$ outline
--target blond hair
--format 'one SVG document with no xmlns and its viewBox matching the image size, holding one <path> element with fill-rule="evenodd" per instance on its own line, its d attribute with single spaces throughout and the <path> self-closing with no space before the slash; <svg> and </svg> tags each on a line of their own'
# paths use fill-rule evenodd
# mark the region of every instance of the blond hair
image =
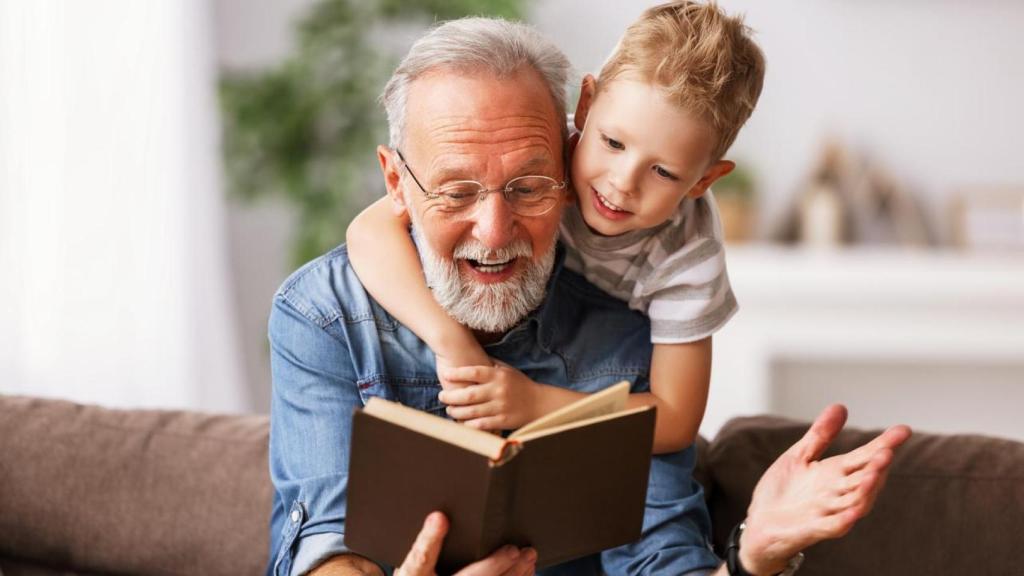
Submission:
<svg viewBox="0 0 1024 576">
<path fill-rule="evenodd" d="M 690 1 L 675 1 L 647 9 L 626 31 L 615 50 L 601 70 L 598 81 L 598 89 L 622 74 L 639 76 L 639 80 L 659 86 L 673 103 L 703 118 L 715 130 L 717 141 L 711 160 L 722 158 L 753 111 L 762 89 L 765 66 L 763 54 L 751 37 L 751 30 L 744 24 L 741 16 L 729 17 L 712 1 L 705 3 Z"/>
</svg>

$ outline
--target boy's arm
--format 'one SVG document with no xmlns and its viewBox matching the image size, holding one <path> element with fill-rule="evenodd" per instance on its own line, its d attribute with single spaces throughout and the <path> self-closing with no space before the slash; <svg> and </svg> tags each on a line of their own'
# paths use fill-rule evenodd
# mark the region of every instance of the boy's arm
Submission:
<svg viewBox="0 0 1024 576">
<path fill-rule="evenodd" d="M 474 427 L 487 430 L 514 429 L 583 397 L 584 393 L 534 381 L 512 366 L 499 362 L 492 366 L 475 366 L 445 370 L 445 379 L 460 385 L 458 389 L 441 392 L 440 400 L 448 406 L 448 414 L 453 418 Z M 655 344 L 651 369 L 651 393 L 630 393 L 628 406 L 656 405 L 657 412 L 653 454 L 679 451 L 693 443 L 702 419 L 707 399 L 711 365 L 711 336 L 696 342 L 679 344 Z"/>
<path fill-rule="evenodd" d="M 414 244 L 409 236 L 407 219 L 394 214 L 387 199 L 383 198 L 368 207 L 353 220 L 346 233 L 350 261 L 364 287 L 386 310 L 426 342 L 440 359 L 451 366 L 490 365 L 491 361 L 470 331 L 450 317 L 435 300 L 423 277 L 421 263 Z"/>
<path fill-rule="evenodd" d="M 710 336 L 696 342 L 675 344 L 654 344 L 650 379 L 651 393 L 631 393 L 628 406 L 657 405 L 656 427 L 653 450 L 654 454 L 678 451 L 692 444 L 698 432 L 707 402 L 711 368 L 712 350 L 712 340 Z"/>
</svg>

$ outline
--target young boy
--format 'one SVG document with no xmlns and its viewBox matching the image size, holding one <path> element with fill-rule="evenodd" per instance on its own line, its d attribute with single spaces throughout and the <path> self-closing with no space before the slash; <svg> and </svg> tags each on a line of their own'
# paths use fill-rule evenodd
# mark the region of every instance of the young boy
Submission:
<svg viewBox="0 0 1024 576">
<path fill-rule="evenodd" d="M 765 60 L 740 19 L 727 16 L 713 3 L 678 1 L 648 9 L 626 32 L 597 78 L 585 76 L 573 123 L 580 132 L 571 165 L 571 177 L 578 203 L 568 208 L 562 219 L 561 238 L 567 249 L 566 266 L 650 318 L 654 348 L 650 372 L 651 393 L 631 394 L 630 404 L 655 404 L 658 409 L 653 452 L 679 451 L 693 442 L 703 416 L 710 381 L 711 335 L 733 315 L 737 306 L 726 275 L 721 229 L 709 186 L 735 166 L 722 158 L 756 105 L 762 86 Z M 419 271 L 420 261 L 408 234 L 408 223 L 398 220 L 383 199 L 363 212 L 348 229 L 349 258 L 365 287 L 389 312 L 423 339 L 437 355 L 437 372 L 444 388 L 439 396 L 452 418 L 488 430 L 515 428 L 578 397 L 578 393 L 534 382 L 517 370 L 490 359 L 470 331 L 450 318 L 433 298 Z"/>
</svg>

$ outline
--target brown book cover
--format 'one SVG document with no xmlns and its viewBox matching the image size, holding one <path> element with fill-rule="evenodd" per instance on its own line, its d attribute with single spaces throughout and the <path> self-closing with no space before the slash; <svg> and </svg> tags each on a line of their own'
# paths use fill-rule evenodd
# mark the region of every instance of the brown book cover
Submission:
<svg viewBox="0 0 1024 576">
<path fill-rule="evenodd" d="M 636 540 L 641 534 L 655 421 L 654 407 L 625 409 L 629 384 L 621 383 L 528 424 L 506 439 L 377 398 L 355 414 L 352 433 L 345 542 L 353 551 L 397 567 L 403 560 L 429 512 L 439 510 L 448 515 L 450 526 L 437 567 L 439 573 L 449 573 L 486 556 L 504 544 L 535 547 L 538 554 L 538 569 Z"/>
</svg>

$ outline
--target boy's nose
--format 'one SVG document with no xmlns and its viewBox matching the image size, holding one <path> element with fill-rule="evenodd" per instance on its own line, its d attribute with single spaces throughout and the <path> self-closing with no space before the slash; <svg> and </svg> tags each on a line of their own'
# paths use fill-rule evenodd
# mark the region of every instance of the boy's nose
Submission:
<svg viewBox="0 0 1024 576">
<path fill-rule="evenodd" d="M 624 194 L 630 194 L 634 193 L 639 179 L 638 168 L 630 163 L 624 162 L 620 162 L 609 168 L 609 183 L 618 191 Z"/>
</svg>

